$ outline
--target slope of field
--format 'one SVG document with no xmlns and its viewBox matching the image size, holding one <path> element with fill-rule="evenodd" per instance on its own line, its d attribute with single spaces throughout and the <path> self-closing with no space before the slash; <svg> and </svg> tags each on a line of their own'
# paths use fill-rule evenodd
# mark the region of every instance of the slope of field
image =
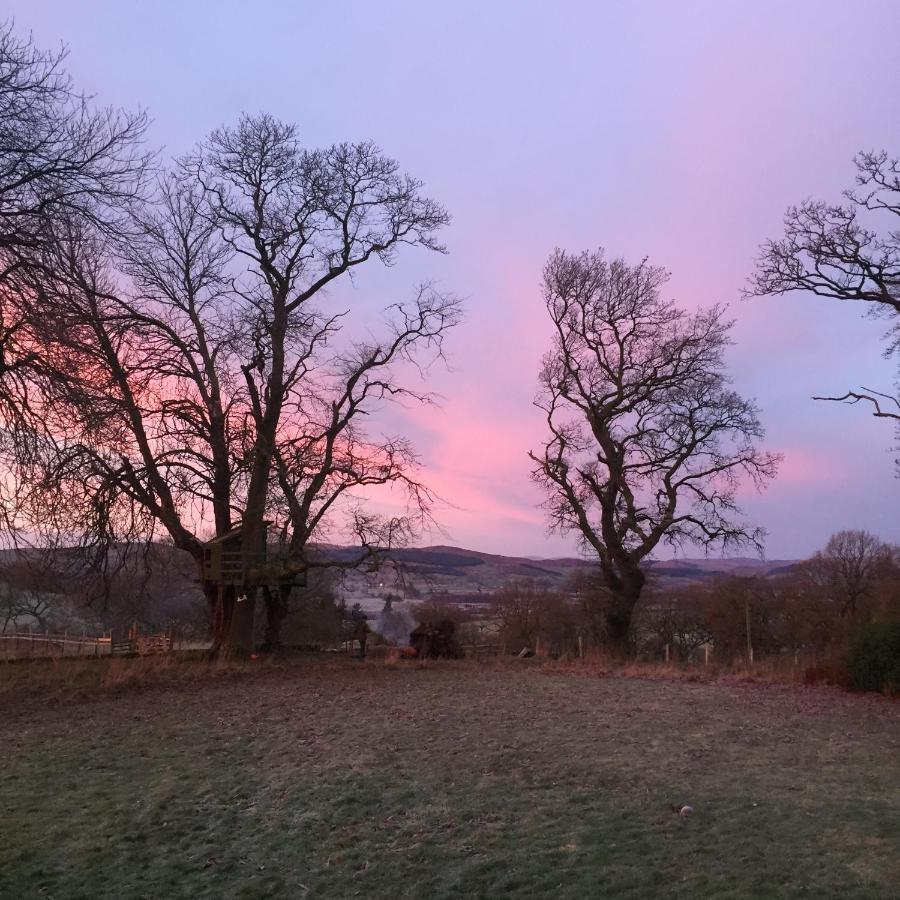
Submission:
<svg viewBox="0 0 900 900">
<path fill-rule="evenodd" d="M 397 669 L 335 661 L 178 688 L 156 688 L 56 707 L 7 709 L 0 727 L 6 753 L 0 783 L 5 828 L 0 848 L 0 898 L 226 897 L 231 898 L 681 897 L 894 899 L 900 878 L 900 706 L 890 700 L 819 690 L 543 674 L 525 662 L 496 667 L 451 664 Z M 669 808 L 684 804 L 695 810 L 684 819 Z"/>
</svg>

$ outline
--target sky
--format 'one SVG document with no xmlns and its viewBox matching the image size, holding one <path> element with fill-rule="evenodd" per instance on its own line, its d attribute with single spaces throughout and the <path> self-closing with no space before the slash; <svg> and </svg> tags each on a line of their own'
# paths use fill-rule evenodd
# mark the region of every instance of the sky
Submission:
<svg viewBox="0 0 900 900">
<path fill-rule="evenodd" d="M 452 213 L 447 256 L 412 251 L 388 271 L 362 271 L 344 296 L 375 310 L 405 296 L 425 278 L 466 299 L 466 320 L 448 342 L 451 370 L 432 369 L 428 384 L 444 398 L 439 409 L 395 411 L 391 425 L 403 428 L 419 447 L 429 482 L 446 501 L 437 512 L 445 531 L 423 540 L 515 555 L 552 556 L 575 551 L 574 537 L 548 535 L 537 488 L 530 483 L 527 450 L 541 445 L 542 419 L 533 403 L 540 360 L 551 339 L 539 285 L 542 266 L 554 246 L 573 251 L 604 246 L 609 255 L 661 264 L 673 274 L 666 293 L 687 309 L 727 302 L 735 322 L 729 367 L 738 391 L 757 399 L 767 431 L 765 447 L 785 454 L 781 472 L 763 496 L 749 490 L 741 499 L 748 518 L 766 528 L 768 558 L 806 557 L 841 528 L 865 528 L 900 544 L 900 480 L 894 478 L 892 428 L 857 409 L 810 399 L 860 385 L 890 388 L 895 368 L 881 357 L 883 324 L 866 318 L 857 306 L 801 296 L 747 300 L 740 298 L 761 241 L 778 236 L 785 207 L 808 197 L 837 200 L 852 183 L 854 153 L 880 147 L 900 156 L 900 2 L 868 0 L 653 2 L 358 2 L 53 2 L 6 0 L 3 10 L 42 47 L 69 45 L 68 68 L 78 85 L 106 104 L 147 109 L 153 120 L 149 139 L 169 156 L 184 153 L 214 127 L 237 122 L 240 113 L 266 111 L 294 123 L 308 147 L 371 138 Z"/>
</svg>

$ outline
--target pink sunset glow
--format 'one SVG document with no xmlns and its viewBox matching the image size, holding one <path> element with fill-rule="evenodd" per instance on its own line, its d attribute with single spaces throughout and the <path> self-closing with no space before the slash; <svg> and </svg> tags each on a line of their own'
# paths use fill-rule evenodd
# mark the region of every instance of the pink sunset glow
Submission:
<svg viewBox="0 0 900 900">
<path fill-rule="evenodd" d="M 743 494 L 748 516 L 769 530 L 768 556 L 784 558 L 810 554 L 840 527 L 870 528 L 886 540 L 900 541 L 891 429 L 860 410 L 810 399 L 865 384 L 890 388 L 895 372 L 881 356 L 881 327 L 852 306 L 802 296 L 746 301 L 740 297 L 760 242 L 778 234 L 785 206 L 811 196 L 837 200 L 853 179 L 852 158 L 860 149 L 883 148 L 900 155 L 900 123 L 893 114 L 900 57 L 900 11 L 894 2 L 867 2 L 865 19 L 883 24 L 868 34 L 864 63 L 846 60 L 846 37 L 858 27 L 861 5 L 840 2 L 643 4 L 638 8 L 597 3 L 388 4 L 377 20 L 353 14 L 356 4 L 281 4 L 266 40 L 247 41 L 249 7 L 225 2 L 214 17 L 187 5 L 94 3 L 89 17 L 76 4 L 9 2 L 8 11 L 41 45 L 70 44 L 69 66 L 77 82 L 110 104 L 147 107 L 156 122 L 150 136 L 172 154 L 182 153 L 211 128 L 263 107 L 298 126 L 310 146 L 371 137 L 454 214 L 446 235 L 450 255 L 401 254 L 395 268 L 366 273 L 333 295 L 378 310 L 426 279 L 466 299 L 466 323 L 447 341 L 451 370 L 432 367 L 427 387 L 443 395 L 441 406 L 387 411 L 381 427 L 411 435 L 420 451 L 427 482 L 449 503 L 437 512 L 446 532 L 433 540 L 498 552 L 546 556 L 574 552 L 574 538 L 548 536 L 526 453 L 542 439 L 541 413 L 532 405 L 540 359 L 551 338 L 539 287 L 542 265 L 555 245 L 573 251 L 600 246 L 635 263 L 644 256 L 672 271 L 669 294 L 688 308 L 725 301 L 736 323 L 729 361 L 736 388 L 759 402 L 771 449 L 785 454 L 781 473 L 765 495 Z"/>
</svg>

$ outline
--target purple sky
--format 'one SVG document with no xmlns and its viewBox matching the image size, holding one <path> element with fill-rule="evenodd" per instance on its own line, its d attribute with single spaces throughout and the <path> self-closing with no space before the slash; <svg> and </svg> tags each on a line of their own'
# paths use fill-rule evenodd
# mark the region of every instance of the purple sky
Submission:
<svg viewBox="0 0 900 900">
<path fill-rule="evenodd" d="M 308 145 L 372 138 L 450 208 L 449 257 L 408 254 L 393 271 L 362 273 L 352 295 L 375 310 L 426 277 L 467 298 L 467 322 L 451 340 L 454 372 L 434 372 L 433 384 L 446 398 L 441 412 L 411 413 L 403 425 L 417 441 L 435 487 L 455 505 L 440 514 L 449 534 L 432 539 L 499 552 L 550 556 L 571 550 L 575 541 L 547 536 L 536 490 L 529 484 L 526 451 L 541 441 L 541 416 L 531 405 L 539 360 L 549 341 L 539 290 L 540 269 L 554 245 L 575 251 L 600 245 L 635 262 L 644 255 L 673 272 L 669 293 L 687 307 L 727 301 L 737 322 L 731 364 L 737 387 L 760 401 L 770 447 L 786 454 L 782 473 L 765 495 L 746 497 L 745 510 L 769 531 L 768 557 L 796 557 L 812 552 L 840 527 L 864 527 L 900 543 L 900 481 L 893 478 L 892 429 L 858 410 L 809 399 L 861 384 L 890 388 L 894 367 L 880 357 L 882 324 L 862 318 L 859 307 L 803 297 L 743 302 L 738 298 L 760 241 L 778 234 L 785 205 L 809 196 L 835 199 L 852 180 L 852 156 L 860 149 L 883 148 L 900 155 L 900 5 L 896 2 L 600 2 L 299 2 L 6 2 L 3 9 L 42 46 L 70 44 L 69 68 L 79 85 L 109 104 L 147 107 L 154 119 L 151 140 L 178 155 L 219 124 L 235 122 L 240 112 L 265 110 L 296 123 Z"/>
</svg>

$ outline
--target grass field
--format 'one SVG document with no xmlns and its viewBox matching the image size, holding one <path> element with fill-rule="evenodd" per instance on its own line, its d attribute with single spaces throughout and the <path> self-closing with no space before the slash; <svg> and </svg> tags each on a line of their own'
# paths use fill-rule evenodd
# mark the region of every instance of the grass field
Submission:
<svg viewBox="0 0 900 900">
<path fill-rule="evenodd" d="M 697 683 L 542 671 L 538 666 L 447 664 L 419 667 L 318 660 L 277 669 L 143 688 L 54 703 L 4 696 L 2 718 L 0 894 L 4 898 L 166 898 L 539 897 L 896 898 L 900 875 L 900 703 L 882 697 L 851 695 L 828 689 L 728 683 Z M 684 820 L 669 808 L 685 802 L 695 810 Z"/>
</svg>

